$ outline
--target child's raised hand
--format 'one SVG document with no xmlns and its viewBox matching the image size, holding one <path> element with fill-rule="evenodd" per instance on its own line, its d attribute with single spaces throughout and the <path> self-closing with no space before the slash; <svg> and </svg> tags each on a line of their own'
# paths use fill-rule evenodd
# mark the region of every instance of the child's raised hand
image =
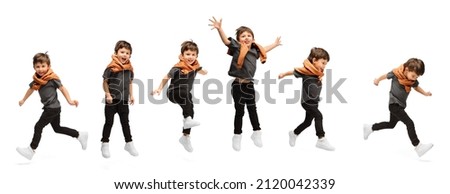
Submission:
<svg viewBox="0 0 450 194">
<path fill-rule="evenodd" d="M 211 29 L 211 30 L 215 29 L 219 29 L 221 28 L 222 20 L 223 19 L 218 20 L 217 21 L 215 17 L 214 17 L 211 19 L 208 20 L 212 23 L 208 25 L 213 27 Z"/>
<path fill-rule="evenodd" d="M 427 92 L 426 91 L 425 96 L 432 96 L 432 93 L 431 92 Z"/>
<path fill-rule="evenodd" d="M 19 106 L 22 106 L 24 104 L 24 100 L 20 100 L 19 102 Z"/>
<path fill-rule="evenodd" d="M 281 79 L 285 77 L 285 74 L 284 73 L 280 73 L 278 76 L 278 79 Z"/>
<path fill-rule="evenodd" d="M 281 46 L 282 45 L 281 42 L 281 37 L 280 36 L 276 38 L 275 42 L 274 42 L 276 46 Z"/>
</svg>

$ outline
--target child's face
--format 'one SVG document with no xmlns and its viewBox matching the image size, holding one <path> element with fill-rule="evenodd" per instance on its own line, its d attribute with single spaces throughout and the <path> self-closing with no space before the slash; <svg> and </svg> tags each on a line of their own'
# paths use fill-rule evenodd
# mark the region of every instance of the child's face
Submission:
<svg viewBox="0 0 450 194">
<path fill-rule="evenodd" d="M 187 50 L 183 52 L 182 56 L 186 64 L 191 65 L 196 61 L 197 57 L 197 52 L 195 51 L 189 50 Z"/>
<path fill-rule="evenodd" d="M 247 31 L 245 31 L 239 35 L 239 40 L 237 41 L 242 42 L 243 42 L 247 45 L 251 44 L 253 41 L 253 37 L 251 33 Z"/>
<path fill-rule="evenodd" d="M 408 80 L 412 81 L 416 81 L 419 76 L 418 74 L 417 76 L 417 73 L 413 71 L 409 71 L 408 69 L 405 69 L 404 74 L 407 78 Z"/>
<path fill-rule="evenodd" d="M 131 51 L 128 49 L 124 48 L 120 48 L 117 52 L 116 54 L 121 63 L 124 64 L 128 62 L 130 58 L 131 54 Z"/>
<path fill-rule="evenodd" d="M 326 66 L 328 61 L 324 59 L 318 59 L 318 60 L 314 58 L 313 59 L 313 65 L 318 69 L 321 71 L 323 71 L 324 70 Z"/>
<path fill-rule="evenodd" d="M 45 75 L 48 71 L 50 67 L 49 66 L 47 63 L 41 63 L 39 62 L 35 64 L 34 67 L 35 70 L 38 75 L 41 76 Z"/>
</svg>

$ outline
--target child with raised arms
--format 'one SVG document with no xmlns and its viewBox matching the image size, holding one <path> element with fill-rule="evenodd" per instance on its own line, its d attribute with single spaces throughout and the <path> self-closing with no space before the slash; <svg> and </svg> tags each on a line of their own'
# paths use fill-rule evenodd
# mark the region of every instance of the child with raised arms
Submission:
<svg viewBox="0 0 450 194">
<path fill-rule="evenodd" d="M 255 90 L 253 81 L 257 66 L 257 60 L 260 59 L 261 63 L 265 63 L 267 57 L 266 53 L 281 45 L 280 37 L 277 37 L 273 43 L 264 47 L 255 42 L 253 31 L 249 27 L 243 26 L 236 29 L 236 39 L 227 36 L 222 28 L 222 19 L 218 20 L 213 17 L 208 25 L 217 30 L 222 41 L 228 48 L 228 53 L 232 58 L 228 75 L 234 77 L 231 91 L 234 103 L 235 110 L 234 125 L 234 135 L 232 139 L 232 146 L 235 151 L 240 151 L 241 147 L 242 132 L 242 122 L 245 111 L 245 105 L 247 108 L 253 130 L 251 138 L 256 146 L 259 147 L 263 147 L 261 129 L 257 112 Z"/>
</svg>

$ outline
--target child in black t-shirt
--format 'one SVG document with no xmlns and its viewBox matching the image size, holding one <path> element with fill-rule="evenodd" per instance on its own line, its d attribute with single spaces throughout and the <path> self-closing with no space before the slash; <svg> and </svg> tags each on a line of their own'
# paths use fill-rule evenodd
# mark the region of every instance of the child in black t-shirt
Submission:
<svg viewBox="0 0 450 194">
<path fill-rule="evenodd" d="M 213 17 L 208 25 L 217 30 L 222 41 L 228 48 L 227 54 L 232 56 L 228 75 L 235 78 L 231 85 L 231 91 L 234 103 L 235 110 L 233 135 L 232 140 L 232 146 L 235 151 L 240 151 L 241 149 L 243 118 L 246 106 L 253 130 L 251 137 L 256 147 L 263 147 L 262 138 L 262 132 L 257 111 L 256 100 L 256 94 L 254 81 L 254 77 L 257 67 L 257 60 L 260 59 L 261 64 L 265 63 L 268 52 L 281 45 L 281 37 L 277 37 L 273 43 L 263 47 L 255 42 L 253 30 L 250 27 L 242 26 L 236 29 L 236 39 L 227 36 L 222 27 L 222 19 L 218 20 Z"/>
<path fill-rule="evenodd" d="M 163 79 L 158 88 L 151 93 L 152 95 L 157 94 L 159 95 L 170 78 L 171 81 L 167 93 L 168 99 L 172 102 L 178 104 L 182 108 L 183 120 L 183 134 L 179 141 L 189 153 L 193 151 L 193 149 L 190 140 L 190 136 L 191 128 L 200 125 L 199 121 L 193 120 L 194 112 L 191 92 L 196 74 L 199 73 L 203 75 L 207 75 L 207 71 L 202 69 L 197 60 L 199 50 L 197 44 L 192 41 L 184 41 L 181 46 L 181 54 L 179 57 L 180 61 L 172 67 L 168 74 Z"/>
<path fill-rule="evenodd" d="M 304 60 L 303 67 L 295 68 L 294 70 L 279 74 L 279 79 L 282 79 L 283 77 L 293 75 L 298 78 L 303 77 L 301 105 L 302 105 L 306 112 L 305 120 L 293 131 L 289 131 L 289 144 L 293 147 L 295 144 L 297 136 L 305 129 L 310 126 L 314 119 L 315 125 L 317 140 L 316 147 L 333 152 L 335 149 L 328 141 L 325 137 L 325 133 L 323 129 L 323 123 L 322 125 L 323 118 L 322 114 L 318 108 L 322 86 L 321 78 L 323 77 L 325 67 L 330 59 L 328 52 L 322 48 L 315 47 L 311 49 L 310 53 L 307 59 Z"/>
<path fill-rule="evenodd" d="M 405 111 L 407 99 L 412 87 L 418 92 L 425 96 L 432 96 L 431 92 L 424 91 L 419 85 L 418 77 L 424 74 L 425 70 L 425 66 L 422 60 L 415 58 L 411 58 L 405 63 L 386 74 L 381 75 L 380 77 L 374 80 L 374 84 L 378 87 L 379 82 L 386 79 L 392 79 L 391 84 L 391 88 L 389 94 L 389 103 L 390 119 L 389 121 L 376 123 L 372 125 L 364 125 L 363 130 L 364 139 L 367 140 L 370 134 L 375 131 L 394 128 L 399 121 L 403 122 L 406 126 L 409 138 L 412 144 L 415 148 L 415 150 L 419 157 L 423 156 L 427 152 L 434 146 L 430 143 L 426 144 L 421 143 L 417 136 L 414 123 Z"/>
<path fill-rule="evenodd" d="M 101 143 L 102 141 L 101 151 L 104 158 L 110 158 L 109 143 L 109 139 L 114 121 L 114 115 L 118 113 L 122 127 L 122 129 L 126 143 L 124 149 L 129 152 L 130 155 L 135 156 L 139 156 L 133 142 L 128 118 L 129 114 L 129 108 L 128 104 L 134 105 L 134 99 L 132 91 L 132 81 L 134 77 L 133 67 L 130 61 L 132 50 L 131 44 L 122 40 L 116 43 L 112 60 L 105 70 L 103 76 L 103 88 L 105 92 L 105 123 L 103 129 Z"/>
<path fill-rule="evenodd" d="M 43 109 L 44 110 L 39 120 L 34 127 L 34 134 L 30 146 L 23 148 L 19 147 L 16 149 L 21 155 L 30 160 L 31 160 L 40 142 L 43 129 L 46 125 L 50 124 L 55 132 L 67 135 L 78 139 L 81 144 L 83 150 L 87 148 L 88 132 L 79 132 L 76 130 L 66 127 L 60 126 L 60 120 L 61 106 L 59 101 L 58 101 L 56 88 L 60 90 L 69 104 L 78 107 L 78 100 L 72 100 L 66 88 L 62 84 L 58 76 L 52 71 L 50 63 L 50 59 L 47 53 L 37 53 L 33 58 L 33 66 L 36 72 L 33 76 L 33 80 L 30 84 L 30 86 L 22 100 L 18 101 L 21 107 L 31 94 L 36 90 L 38 91 L 44 106 Z"/>
</svg>

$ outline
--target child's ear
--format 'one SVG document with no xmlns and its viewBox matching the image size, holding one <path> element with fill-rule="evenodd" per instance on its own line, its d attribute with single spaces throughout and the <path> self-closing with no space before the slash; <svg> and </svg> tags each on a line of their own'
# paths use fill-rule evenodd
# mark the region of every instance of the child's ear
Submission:
<svg viewBox="0 0 450 194">
<path fill-rule="evenodd" d="M 312 61 L 313 63 L 317 61 L 319 61 L 315 58 L 314 57 Z"/>
</svg>

